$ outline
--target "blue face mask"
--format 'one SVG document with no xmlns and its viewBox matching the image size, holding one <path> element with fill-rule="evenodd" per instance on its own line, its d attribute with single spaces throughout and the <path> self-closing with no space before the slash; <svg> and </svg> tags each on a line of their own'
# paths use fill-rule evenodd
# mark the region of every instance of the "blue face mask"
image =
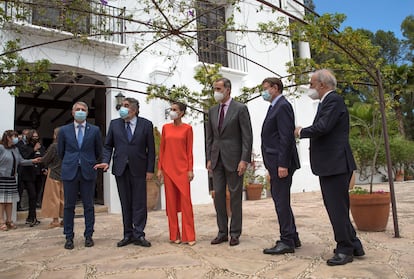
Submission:
<svg viewBox="0 0 414 279">
<path fill-rule="evenodd" d="M 86 119 L 87 113 L 84 111 L 78 110 L 80 111 L 75 111 L 74 119 L 78 121 L 84 121 Z"/>
<path fill-rule="evenodd" d="M 129 109 L 125 107 L 121 107 L 119 110 L 119 114 L 122 119 L 123 117 L 123 119 L 127 117 L 129 113 Z"/>
<path fill-rule="evenodd" d="M 266 101 L 270 101 L 271 100 L 271 96 L 268 90 L 264 90 L 266 91 L 262 91 L 261 96 L 262 94 L 262 98 Z"/>
<path fill-rule="evenodd" d="M 15 137 L 13 137 L 12 140 L 13 145 L 16 145 L 19 141 L 19 139 Z"/>
</svg>

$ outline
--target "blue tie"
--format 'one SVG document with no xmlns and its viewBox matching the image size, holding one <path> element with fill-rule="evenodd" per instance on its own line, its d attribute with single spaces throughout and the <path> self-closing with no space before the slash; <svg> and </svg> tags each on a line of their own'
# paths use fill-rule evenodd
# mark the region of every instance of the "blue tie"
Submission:
<svg viewBox="0 0 414 279">
<path fill-rule="evenodd" d="M 132 139 L 132 132 L 130 124 L 130 122 L 126 122 L 127 126 L 126 127 L 127 136 L 129 143 Z"/>
<path fill-rule="evenodd" d="M 83 139 L 83 131 L 82 129 L 83 125 L 78 125 L 78 135 L 77 139 L 79 148 L 81 147 Z"/>
</svg>

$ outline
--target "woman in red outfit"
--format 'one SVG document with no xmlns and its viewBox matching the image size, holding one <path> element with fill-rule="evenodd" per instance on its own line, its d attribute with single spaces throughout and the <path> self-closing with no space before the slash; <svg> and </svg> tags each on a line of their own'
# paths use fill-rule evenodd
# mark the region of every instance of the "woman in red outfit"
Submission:
<svg viewBox="0 0 414 279">
<path fill-rule="evenodd" d="M 194 177 L 193 170 L 193 132 L 191 126 L 182 122 L 182 118 L 185 113 L 186 105 L 179 102 L 173 102 L 170 111 L 170 117 L 173 122 L 164 125 L 162 129 L 162 134 L 160 146 L 157 177 L 164 180 L 166 201 L 166 211 L 168 219 L 170 237 L 170 241 L 178 244 L 182 242 L 187 243 L 191 246 L 195 244 L 195 236 L 194 221 L 190 189 L 190 183 Z M 180 230 L 178 222 L 178 212 L 182 213 L 182 234 L 180 234 Z"/>
</svg>

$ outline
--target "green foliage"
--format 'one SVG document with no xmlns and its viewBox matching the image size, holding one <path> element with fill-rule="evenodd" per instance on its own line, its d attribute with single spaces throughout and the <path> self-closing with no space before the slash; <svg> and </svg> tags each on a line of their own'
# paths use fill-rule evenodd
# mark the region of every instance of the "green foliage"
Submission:
<svg viewBox="0 0 414 279">
<path fill-rule="evenodd" d="M 37 61 L 34 63 L 28 63 L 16 52 L 14 50 L 19 48 L 18 41 L 7 41 L 3 50 L 5 55 L 0 56 L 0 86 L 3 87 L 9 88 L 8 94 L 18 96 L 23 92 L 31 92 L 35 93 L 39 90 L 48 91 L 48 82 L 51 81 L 51 75 L 48 73 L 50 62 L 45 59 Z"/>
<path fill-rule="evenodd" d="M 351 194 L 362 195 L 369 194 L 370 192 L 366 189 L 363 188 L 359 186 L 356 186 L 348 192 Z"/>
</svg>

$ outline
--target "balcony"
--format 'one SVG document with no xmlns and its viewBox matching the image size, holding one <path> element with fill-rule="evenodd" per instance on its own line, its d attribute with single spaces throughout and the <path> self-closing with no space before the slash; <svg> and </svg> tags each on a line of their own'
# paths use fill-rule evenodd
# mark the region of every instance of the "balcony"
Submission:
<svg viewBox="0 0 414 279">
<path fill-rule="evenodd" d="M 218 63 L 225 67 L 235 70 L 243 72 L 247 72 L 247 68 L 246 51 L 246 46 L 237 44 L 236 43 L 226 42 L 221 43 L 221 45 L 213 44 L 209 44 L 205 42 L 199 41 L 199 61 L 202 62 L 212 64 Z"/>
<path fill-rule="evenodd" d="M 125 8 L 120 8 L 108 5 L 104 5 L 99 2 L 91 1 L 84 1 L 84 7 L 69 7 L 70 4 L 64 5 L 61 1 L 45 0 L 37 0 L 32 2 L 0 1 L 0 9 L 4 10 L 8 21 L 21 24 L 44 27 L 64 32 L 69 32 L 75 34 L 86 35 L 95 40 L 108 42 L 125 45 L 126 44 L 125 23 Z"/>
</svg>

